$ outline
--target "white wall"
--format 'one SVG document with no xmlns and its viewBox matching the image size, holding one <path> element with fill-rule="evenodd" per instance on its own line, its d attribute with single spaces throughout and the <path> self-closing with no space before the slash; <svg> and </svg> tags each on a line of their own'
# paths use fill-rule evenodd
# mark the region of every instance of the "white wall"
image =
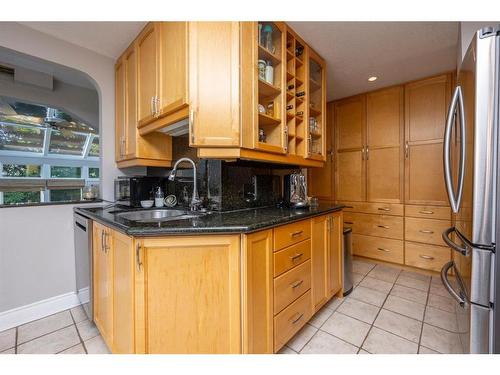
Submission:
<svg viewBox="0 0 500 375">
<path fill-rule="evenodd" d="M 75 290 L 74 271 L 74 256 L 72 218 L 72 204 L 58 206 L 0 208 L 0 312 L 26 305 Z M 116 167 L 114 160 L 114 60 L 45 34 L 36 31 L 20 24 L 8 22 L 0 22 L 0 46 L 14 50 L 46 60 L 82 71 L 94 81 L 99 95 L 99 121 L 101 148 L 102 195 L 104 199 L 113 200 L 113 179 L 121 173 Z"/>
</svg>

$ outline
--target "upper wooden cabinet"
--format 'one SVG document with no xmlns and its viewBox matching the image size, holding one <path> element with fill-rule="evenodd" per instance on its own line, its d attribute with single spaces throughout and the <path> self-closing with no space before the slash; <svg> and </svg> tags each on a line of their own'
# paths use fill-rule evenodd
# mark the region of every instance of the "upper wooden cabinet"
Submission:
<svg viewBox="0 0 500 375">
<path fill-rule="evenodd" d="M 360 201 L 401 203 L 403 199 L 403 180 L 402 143 L 404 138 L 403 93 L 403 87 L 393 87 L 342 100 L 335 103 L 336 164 L 336 199 L 343 201 Z"/>
<path fill-rule="evenodd" d="M 145 136 L 140 135 L 137 128 L 138 99 L 137 90 L 138 79 L 137 78 L 137 48 L 134 44 L 119 58 L 115 66 L 115 157 L 118 167 L 140 166 L 161 166 L 166 167 L 170 166 L 172 157 L 171 137 L 161 133 L 149 134 Z"/>
<path fill-rule="evenodd" d="M 162 128 L 182 121 L 189 122 L 190 147 L 197 147 L 199 158 L 246 159 L 296 165 L 321 167 L 326 159 L 327 140 L 326 105 L 326 68 L 323 59 L 283 22 L 152 22 L 145 27 L 133 43 L 136 55 L 136 124 L 142 137 L 151 134 L 156 136 Z M 117 128 L 121 126 L 121 115 L 117 114 Z M 117 139 L 117 148 L 121 147 L 122 139 Z M 118 156 L 125 151 L 117 151 Z"/>
<path fill-rule="evenodd" d="M 405 85 L 405 107 L 406 111 L 405 122 L 405 203 L 414 204 L 448 205 L 448 201 L 444 183 L 444 176 L 442 160 L 444 130 L 448 105 L 451 93 L 451 74 L 445 74 Z"/>
</svg>

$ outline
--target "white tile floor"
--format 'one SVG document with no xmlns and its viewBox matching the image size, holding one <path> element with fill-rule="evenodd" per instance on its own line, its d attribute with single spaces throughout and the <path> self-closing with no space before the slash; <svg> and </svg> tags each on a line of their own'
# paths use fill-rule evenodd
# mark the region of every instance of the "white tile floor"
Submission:
<svg viewBox="0 0 500 375">
<path fill-rule="evenodd" d="M 455 304 L 443 286 L 438 276 L 431 276 L 401 269 L 396 267 L 372 263 L 365 260 L 354 260 L 354 275 L 355 289 L 348 297 L 341 299 L 333 299 L 319 311 L 315 315 L 287 344 L 280 352 L 286 354 L 307 353 L 318 354 L 322 353 L 335 354 L 417 353 L 424 354 L 449 353 L 460 353 L 461 348 L 454 311 Z M 5 354 L 53 353 L 68 354 L 103 354 L 109 352 L 95 325 L 87 319 L 82 307 L 80 306 L 4 331 L 0 333 L 0 353 Z"/>
<path fill-rule="evenodd" d="M 365 260 L 354 260 L 354 280 L 355 288 L 347 298 L 333 300 L 315 314 L 305 327 L 295 335 L 279 353 L 286 354 L 317 354 L 321 353 L 336 354 L 417 354 L 461 353 L 460 339 L 457 333 L 457 321 L 454 313 L 456 304 L 444 288 L 438 274 L 431 276 L 424 273 L 410 271 L 393 266 L 372 263 Z"/>
</svg>

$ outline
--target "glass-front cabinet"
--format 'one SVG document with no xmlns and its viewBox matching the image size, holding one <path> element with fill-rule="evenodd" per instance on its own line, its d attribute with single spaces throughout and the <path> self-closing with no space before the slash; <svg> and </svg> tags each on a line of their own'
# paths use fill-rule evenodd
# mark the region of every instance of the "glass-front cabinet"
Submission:
<svg viewBox="0 0 500 375">
<path fill-rule="evenodd" d="M 257 149 L 264 151 L 279 153 L 287 153 L 287 142 L 285 128 L 285 98 L 284 94 L 286 85 L 285 76 L 286 63 L 284 51 L 285 51 L 285 26 L 283 23 L 267 22 L 257 22 L 257 50 L 258 48 L 257 75 L 258 87 L 257 91 L 258 103 L 257 108 L 258 130 L 256 134 L 258 138 L 257 145 Z"/>
<path fill-rule="evenodd" d="M 326 97 L 325 84 L 326 80 L 325 73 L 325 65 L 323 61 L 312 49 L 308 49 L 308 55 L 307 72 L 308 78 L 306 83 L 307 99 L 308 105 L 306 109 L 307 127 L 307 149 L 305 157 L 313 159 L 325 160 L 326 140 L 325 135 L 326 115 Z"/>
</svg>

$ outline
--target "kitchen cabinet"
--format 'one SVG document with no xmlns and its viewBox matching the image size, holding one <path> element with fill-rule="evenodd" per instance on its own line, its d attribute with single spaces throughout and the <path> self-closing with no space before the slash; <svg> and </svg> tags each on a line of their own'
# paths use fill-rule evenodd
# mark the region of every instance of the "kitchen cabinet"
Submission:
<svg viewBox="0 0 500 375">
<path fill-rule="evenodd" d="M 137 128 L 138 122 L 137 118 L 138 108 L 138 58 L 138 46 L 132 45 L 118 60 L 115 67 L 115 159 L 119 168 L 123 167 L 138 166 L 161 166 L 166 167 L 171 165 L 172 153 L 171 137 L 165 134 L 160 133 L 143 136 L 140 135 Z"/>
<path fill-rule="evenodd" d="M 333 126 L 334 106 L 332 102 L 327 103 L 326 122 L 326 158 L 324 167 L 320 168 L 308 168 L 308 190 L 310 196 L 318 197 L 319 199 L 327 201 L 335 201 L 334 186 L 334 163 L 333 140 Z M 343 187 L 348 184 L 343 183 Z"/>
<path fill-rule="evenodd" d="M 243 236 L 243 283 L 242 287 L 243 299 L 246 303 L 243 306 L 243 345 L 242 352 L 246 354 L 270 354 L 274 352 L 273 339 L 273 240 L 273 230 L 266 230 Z"/>
<path fill-rule="evenodd" d="M 448 106 L 451 94 L 451 77 L 448 73 L 438 76 L 410 83 L 405 86 L 405 179 L 405 204 L 449 205 L 444 183 L 442 158 L 444 130 Z"/>
<path fill-rule="evenodd" d="M 113 339 L 113 263 L 112 238 L 110 229 L 98 223 L 94 223 L 93 230 L 93 276 L 94 298 L 94 321 L 108 347 L 112 349 Z"/>
<path fill-rule="evenodd" d="M 311 255 L 312 277 L 312 286 L 313 312 L 318 311 L 325 303 L 342 289 L 342 235 L 343 225 L 342 214 L 341 212 L 328 215 L 320 216 L 311 220 L 311 238 L 312 248 Z"/>
<path fill-rule="evenodd" d="M 133 238 L 99 223 L 94 223 L 93 241 L 94 321 L 112 353 L 275 353 L 304 326 L 318 308 L 341 290 L 342 270 L 342 212 L 336 212 L 248 234 L 174 236 Z M 314 309 L 313 293 L 320 302 Z"/>
</svg>

